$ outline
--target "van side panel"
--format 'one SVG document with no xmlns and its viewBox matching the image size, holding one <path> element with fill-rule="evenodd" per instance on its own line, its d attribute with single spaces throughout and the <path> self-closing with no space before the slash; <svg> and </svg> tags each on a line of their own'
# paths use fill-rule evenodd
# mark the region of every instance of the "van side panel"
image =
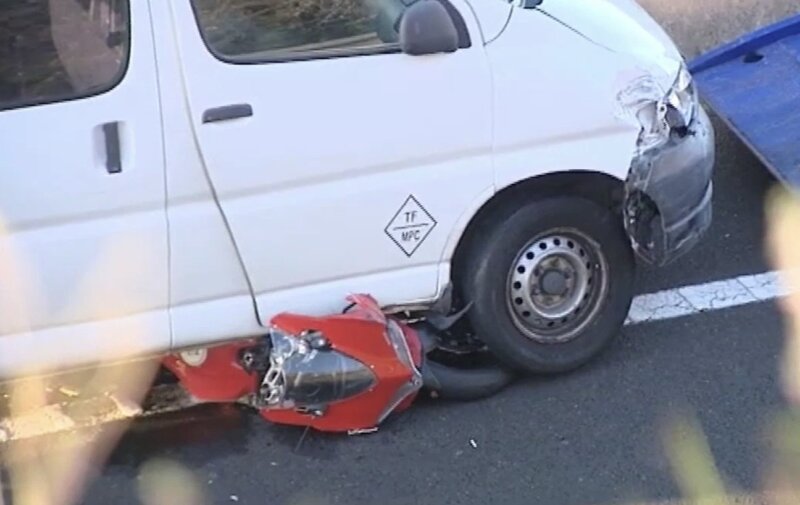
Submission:
<svg viewBox="0 0 800 505">
<path fill-rule="evenodd" d="M 370 292 L 384 305 L 435 299 L 441 288 L 438 275 L 442 254 L 454 226 L 474 200 L 492 188 L 491 143 L 491 76 L 473 15 L 460 0 L 453 2 L 464 14 L 473 44 L 454 53 L 417 57 L 393 52 L 334 58 L 308 58 L 280 64 L 255 55 L 249 64 L 232 64 L 214 56 L 202 38 L 190 1 L 172 3 L 192 120 L 206 168 L 253 287 L 262 323 L 276 313 L 288 310 L 318 314 L 341 310 L 349 293 Z M 202 122 L 205 112 L 248 103 L 253 114 L 230 121 Z"/>
<path fill-rule="evenodd" d="M 172 23 L 172 13 L 167 2 L 152 2 L 164 128 L 167 171 L 166 180 L 167 188 L 170 255 L 170 298 L 173 335 L 173 347 L 177 348 L 260 333 L 264 330 L 258 324 L 251 292 L 234 244 L 210 185 L 196 142 L 185 93 L 185 82 Z M 181 23 L 194 23 L 191 18 Z"/>
<path fill-rule="evenodd" d="M 0 378 L 70 367 L 166 349 L 170 346 L 167 232 L 163 151 L 154 50 L 147 2 L 131 1 L 129 12 L 120 13 L 112 8 L 127 10 L 127 2 L 92 3 L 109 8 L 90 12 L 88 4 L 74 2 L 18 2 L 3 9 L 34 9 L 39 11 L 12 11 L 26 21 L 36 20 L 25 27 L 25 37 L 8 53 L 22 71 L 2 74 L 4 95 L 0 96 L 0 113 L 0 307 Z M 122 34 L 118 44 L 112 35 Z M 31 102 L 29 93 L 39 93 Z"/>
<path fill-rule="evenodd" d="M 470 8 L 474 13 L 479 25 L 483 43 L 489 43 L 500 36 L 507 25 L 514 10 L 514 6 L 510 3 L 499 1 L 471 0 L 467 2 Z"/>
</svg>

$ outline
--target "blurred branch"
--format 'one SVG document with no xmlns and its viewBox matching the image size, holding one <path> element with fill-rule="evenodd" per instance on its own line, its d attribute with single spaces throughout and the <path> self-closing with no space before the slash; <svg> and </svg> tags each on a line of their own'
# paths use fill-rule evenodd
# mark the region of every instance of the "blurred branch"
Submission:
<svg viewBox="0 0 800 505">
<path fill-rule="evenodd" d="M 768 195 L 766 208 L 767 226 L 767 251 L 773 266 L 781 272 L 782 281 L 789 290 L 789 296 L 779 299 L 779 305 L 785 317 L 786 337 L 781 367 L 784 393 L 794 405 L 800 404 L 800 294 L 797 290 L 800 285 L 800 212 L 800 202 L 796 194 L 783 188 L 776 188 Z"/>
<path fill-rule="evenodd" d="M 689 498 L 692 502 L 705 505 L 724 503 L 725 493 L 724 486 L 714 462 L 712 454 L 699 426 L 694 419 L 687 417 L 676 418 L 668 424 L 664 434 L 664 444 L 673 474 L 684 496 Z"/>
</svg>

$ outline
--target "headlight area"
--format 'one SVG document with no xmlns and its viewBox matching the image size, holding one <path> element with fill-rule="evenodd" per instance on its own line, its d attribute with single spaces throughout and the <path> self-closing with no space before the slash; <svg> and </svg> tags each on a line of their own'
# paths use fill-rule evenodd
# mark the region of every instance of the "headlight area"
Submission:
<svg viewBox="0 0 800 505">
<path fill-rule="evenodd" d="M 698 93 L 692 77 L 685 65 L 682 64 L 676 80 L 666 95 L 658 104 L 659 115 L 670 129 L 681 137 L 685 136 L 688 132 L 689 125 L 694 121 L 699 103 Z"/>
<path fill-rule="evenodd" d="M 696 118 L 699 105 L 698 93 L 692 77 L 686 66 L 682 63 L 675 80 L 669 89 L 665 90 L 651 76 L 643 76 L 633 81 L 617 95 L 617 103 L 623 116 L 635 117 L 641 129 L 637 144 L 637 148 L 640 153 L 667 143 L 673 134 L 680 138 L 689 134 L 689 127 Z"/>
<path fill-rule="evenodd" d="M 618 103 L 629 117 L 634 116 L 641 127 L 625 187 L 624 225 L 638 255 L 651 264 L 664 265 L 679 257 L 693 246 L 710 225 L 711 215 L 711 178 L 714 161 L 714 133 L 707 116 L 699 105 L 698 94 L 692 78 L 683 64 L 671 87 L 664 91 L 652 78 L 643 77 L 633 82 L 618 95 Z"/>
</svg>

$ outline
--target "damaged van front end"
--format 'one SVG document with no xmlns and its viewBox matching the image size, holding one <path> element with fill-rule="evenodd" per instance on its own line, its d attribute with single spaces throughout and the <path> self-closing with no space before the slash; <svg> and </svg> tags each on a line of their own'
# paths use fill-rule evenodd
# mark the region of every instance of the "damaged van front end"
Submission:
<svg viewBox="0 0 800 505">
<path fill-rule="evenodd" d="M 695 246 L 712 224 L 712 175 L 715 162 L 714 129 L 700 103 L 693 79 L 679 51 L 669 36 L 635 0 L 592 0 L 577 4 L 568 0 L 546 0 L 536 3 L 536 9 L 567 27 L 581 37 L 617 56 L 620 68 L 616 81 L 618 90 L 615 97 L 618 118 L 639 129 L 628 175 L 625 181 L 624 224 L 635 251 L 646 262 L 656 266 L 663 266 L 677 259 Z"/>
<path fill-rule="evenodd" d="M 624 223 L 636 252 L 646 261 L 657 266 L 662 266 L 676 260 L 696 245 L 711 225 L 712 218 L 713 170 L 715 162 L 715 141 L 713 127 L 705 110 L 700 106 L 692 77 L 682 64 L 679 74 L 671 88 L 659 98 L 651 95 L 656 88 L 647 78 L 634 83 L 620 94 L 620 105 L 634 112 L 642 127 L 625 186 Z"/>
</svg>

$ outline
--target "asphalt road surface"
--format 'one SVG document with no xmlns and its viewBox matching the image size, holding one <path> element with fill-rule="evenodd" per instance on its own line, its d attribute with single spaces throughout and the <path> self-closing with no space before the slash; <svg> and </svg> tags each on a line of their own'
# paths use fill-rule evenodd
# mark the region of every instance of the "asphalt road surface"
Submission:
<svg viewBox="0 0 800 505">
<path fill-rule="evenodd" d="M 597 360 L 577 372 L 557 377 L 527 379 L 486 401 L 454 405 L 424 400 L 374 434 L 359 437 L 329 436 L 270 424 L 237 409 L 207 408 L 135 423 L 83 495 L 86 505 L 140 504 L 141 466 L 155 458 L 178 463 L 191 473 L 201 489 L 204 502 L 169 500 L 158 503 L 327 504 L 557 504 L 613 504 L 673 502 L 682 498 L 682 490 L 669 462 L 662 434 L 675 415 L 693 414 L 705 434 L 719 473 L 734 493 L 758 496 L 770 460 L 769 426 L 787 408 L 779 385 L 778 365 L 784 342 L 784 322 L 774 303 L 760 303 L 625 328 L 619 340 Z M 709 236 L 693 253 L 666 269 L 641 271 L 640 292 L 645 293 L 772 270 L 764 258 L 764 197 L 775 182 L 762 165 L 718 123 L 720 153 L 716 174 L 715 221 Z"/>
</svg>

